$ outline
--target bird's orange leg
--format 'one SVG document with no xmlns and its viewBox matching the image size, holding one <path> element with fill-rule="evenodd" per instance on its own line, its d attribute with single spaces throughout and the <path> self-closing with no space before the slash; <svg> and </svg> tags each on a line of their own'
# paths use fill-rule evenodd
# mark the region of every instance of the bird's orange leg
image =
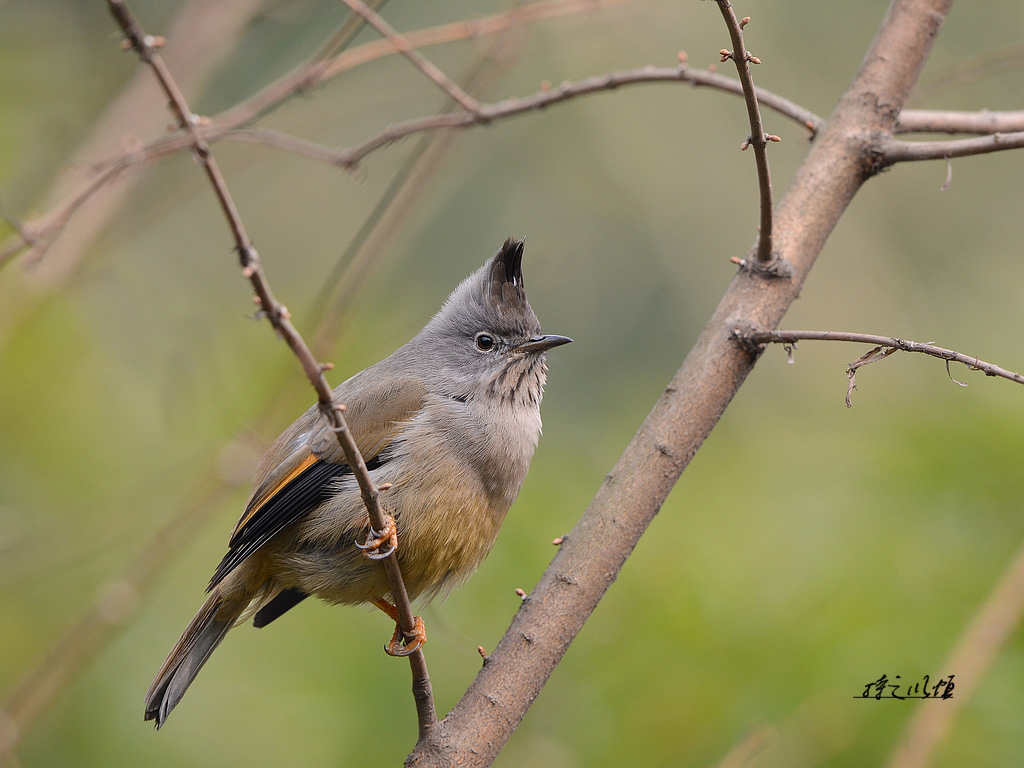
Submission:
<svg viewBox="0 0 1024 768">
<path fill-rule="evenodd" d="M 397 624 L 391 641 L 385 647 L 385 652 L 392 656 L 402 657 L 410 655 L 424 645 L 427 639 L 424 621 L 418 616 L 414 617 L 415 625 L 413 632 L 409 633 L 404 633 L 399 623 L 398 611 L 392 604 L 381 598 L 373 599 L 373 604 L 388 615 Z"/>
</svg>

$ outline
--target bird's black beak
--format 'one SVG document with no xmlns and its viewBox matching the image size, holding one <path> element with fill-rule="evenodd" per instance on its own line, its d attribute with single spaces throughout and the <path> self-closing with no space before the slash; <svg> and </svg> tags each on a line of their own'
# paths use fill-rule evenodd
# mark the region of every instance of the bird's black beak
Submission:
<svg viewBox="0 0 1024 768">
<path fill-rule="evenodd" d="M 513 348 L 511 351 L 519 353 L 531 353 L 536 354 L 558 346 L 572 342 L 571 338 L 559 335 L 541 335 L 532 338 L 528 341 Z"/>
</svg>

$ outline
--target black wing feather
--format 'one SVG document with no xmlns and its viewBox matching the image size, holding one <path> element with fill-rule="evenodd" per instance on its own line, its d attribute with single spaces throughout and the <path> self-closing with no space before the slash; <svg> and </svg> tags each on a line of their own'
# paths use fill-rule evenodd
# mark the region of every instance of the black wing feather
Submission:
<svg viewBox="0 0 1024 768">
<path fill-rule="evenodd" d="M 230 539 L 228 551 L 218 566 L 207 588 L 209 592 L 247 558 L 277 534 L 325 501 L 336 489 L 331 481 L 353 474 L 349 465 L 318 460 L 290 481 L 261 507 L 258 513 Z M 379 455 L 366 462 L 367 469 L 373 470 L 384 463 Z"/>
</svg>

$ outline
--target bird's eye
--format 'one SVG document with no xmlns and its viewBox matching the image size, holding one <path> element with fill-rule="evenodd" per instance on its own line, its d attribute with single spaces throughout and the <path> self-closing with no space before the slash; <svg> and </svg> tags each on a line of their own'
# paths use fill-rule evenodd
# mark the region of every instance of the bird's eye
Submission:
<svg viewBox="0 0 1024 768">
<path fill-rule="evenodd" d="M 475 344 L 478 349 L 482 351 L 487 351 L 493 348 L 495 344 L 494 338 L 489 334 L 482 332 L 475 335 Z"/>
</svg>

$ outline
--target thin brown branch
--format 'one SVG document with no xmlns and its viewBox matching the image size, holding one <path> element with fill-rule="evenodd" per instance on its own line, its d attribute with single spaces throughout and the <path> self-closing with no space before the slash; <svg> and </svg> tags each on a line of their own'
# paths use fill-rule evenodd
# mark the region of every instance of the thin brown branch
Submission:
<svg viewBox="0 0 1024 768">
<path fill-rule="evenodd" d="M 305 69 L 311 73 L 310 81 L 315 81 L 322 77 L 324 72 L 338 52 L 346 48 L 366 24 L 365 19 L 358 14 L 352 13 L 312 57 Z M 374 11 L 378 11 L 388 0 L 370 0 L 366 5 Z"/>
<path fill-rule="evenodd" d="M 474 112 L 479 108 L 479 103 L 446 75 L 434 64 L 410 44 L 406 38 L 398 33 L 378 14 L 360 0 L 343 0 L 345 4 L 377 30 L 392 46 L 415 66 L 429 79 L 469 112 Z"/>
<path fill-rule="evenodd" d="M 236 128 L 250 123 L 296 94 L 315 87 L 345 72 L 367 63 L 398 53 L 391 41 L 382 39 L 364 44 L 338 55 L 323 64 L 315 62 L 269 85 L 258 93 L 215 117 L 212 124 L 225 128 Z M 549 0 L 521 6 L 511 10 L 474 20 L 456 22 L 405 33 L 404 38 L 411 47 L 420 48 L 492 35 L 518 26 L 568 15 L 596 10 L 634 0 Z"/>
<path fill-rule="evenodd" d="M 572 82 L 566 82 L 555 88 L 542 90 L 528 97 L 510 99 L 492 104 L 482 104 L 476 113 L 458 112 L 447 115 L 434 115 L 411 120 L 391 127 L 350 150 L 352 160 L 357 163 L 372 152 L 409 135 L 423 131 L 443 129 L 460 129 L 540 110 L 578 97 L 634 85 L 653 83 L 688 83 L 695 86 L 708 86 L 741 95 L 742 90 L 738 81 L 703 70 L 696 70 L 683 65 L 676 68 L 645 67 L 638 69 L 617 71 Z M 821 126 L 823 121 L 811 113 L 780 97 L 771 100 L 774 108 L 813 132 Z"/>
<path fill-rule="evenodd" d="M 1024 147 L 1024 131 L 1006 134 L 1000 133 L 967 139 L 945 141 L 909 142 L 890 139 L 881 141 L 878 151 L 886 165 L 900 162 L 917 161 L 963 157 L 1020 148 Z"/>
<path fill-rule="evenodd" d="M 916 133 L 981 134 L 1008 133 L 1024 131 L 1024 110 L 1006 111 L 992 111 L 986 110 L 970 111 L 905 110 L 899 116 L 895 129 L 896 134 Z"/>
<path fill-rule="evenodd" d="M 279 336 L 284 339 L 298 359 L 317 394 L 321 410 L 331 426 L 359 485 L 372 527 L 380 532 L 386 528 L 386 517 L 379 501 L 379 495 L 343 416 L 344 405 L 335 404 L 333 393 L 324 375 L 328 367 L 318 362 L 290 320 L 289 312 L 274 296 L 260 263 L 259 257 L 246 231 L 223 177 L 207 143 L 195 129 L 196 119 L 154 46 L 155 39 L 142 30 L 122 0 L 108 0 L 108 7 L 134 50 L 153 71 L 181 127 L 192 135 L 194 152 L 207 175 L 234 237 L 243 274 L 251 282 L 261 309 Z M 422 737 L 434 727 L 436 720 L 430 683 L 423 654 L 419 649 L 409 656 L 414 678 L 413 688 Z M 393 549 L 391 555 L 381 561 L 385 568 L 403 632 L 414 633 L 415 625 L 411 605 Z"/>
<path fill-rule="evenodd" d="M 774 343 L 791 345 L 802 340 L 849 342 L 871 344 L 883 351 L 879 354 L 890 354 L 885 350 L 920 353 L 950 362 L 956 362 L 966 366 L 969 370 L 983 372 L 986 376 L 999 377 L 1024 385 L 1024 375 L 1007 370 L 1001 367 L 981 360 L 975 357 L 937 346 L 894 337 L 857 333 L 822 331 L 793 331 L 767 330 L 749 331 L 737 330 L 735 336 L 742 343 L 757 346 L 769 343 Z M 866 359 L 865 363 L 874 362 L 876 358 Z"/>
<path fill-rule="evenodd" d="M 422 117 L 392 126 L 354 148 L 334 149 L 282 133 L 260 129 L 234 130 L 246 121 L 235 115 L 230 119 L 218 118 L 209 125 L 195 125 L 191 130 L 210 145 L 226 137 L 265 144 L 344 168 L 353 168 L 371 153 L 407 136 L 424 131 L 463 129 L 543 109 L 578 97 L 635 85 L 664 83 L 673 84 L 685 83 L 695 87 L 706 87 L 742 96 L 742 86 L 738 81 L 703 69 L 694 69 L 683 65 L 672 68 L 647 67 L 613 72 L 573 82 L 566 82 L 553 89 L 544 89 L 530 96 L 481 105 L 476 113 L 463 111 Z M 186 133 L 176 133 L 153 140 L 140 149 L 113 159 L 100 166 L 97 177 L 52 212 L 38 219 L 21 224 L 35 236 L 32 242 L 47 243 L 55 239 L 72 214 L 107 183 L 122 172 L 191 147 L 192 138 Z M 781 96 L 757 87 L 759 102 L 800 125 L 814 136 L 824 123 L 823 118 Z M 0 255 L 0 268 L 33 244 L 20 237 L 12 241 Z"/>
<path fill-rule="evenodd" d="M 230 130 L 249 124 L 297 94 L 307 91 L 350 69 L 397 52 L 391 42 L 385 39 L 368 43 L 325 60 L 323 56 L 350 36 L 348 24 L 342 28 L 310 63 L 272 83 L 256 94 L 212 119 L 209 126 L 196 126 L 204 139 L 211 144 L 227 135 Z M 20 224 L 21 233 L 9 238 L 0 251 L 0 268 L 30 248 L 39 258 L 60 234 L 72 216 L 93 196 L 126 170 L 191 147 L 190 137 L 180 132 L 152 140 L 139 149 L 129 151 L 94 165 L 96 174 L 49 213 Z M 412 47 L 422 47 L 493 35 L 512 28 L 549 19 L 600 9 L 634 0 L 547 0 L 518 7 L 509 11 L 474 20 L 455 22 L 408 33 L 404 37 Z"/>
<path fill-rule="evenodd" d="M 757 171 L 760 205 L 760 222 L 756 258 L 763 265 L 774 260 L 772 239 L 773 205 L 771 181 L 766 149 L 768 141 L 779 139 L 765 133 L 750 66 L 751 63 L 760 63 L 759 59 L 751 55 L 745 48 L 742 29 L 750 19 L 746 16 L 742 22 L 737 19 L 729 0 L 716 0 L 729 32 L 733 47 L 732 51 L 722 51 L 722 59 L 731 58 L 736 66 L 744 97 L 751 131 L 747 141 L 743 145 L 744 150 L 748 145 L 753 148 Z"/>
<path fill-rule="evenodd" d="M 286 151 L 322 163 L 345 169 L 352 169 L 357 165 L 351 150 L 333 148 L 292 135 L 279 130 L 263 128 L 242 128 L 231 130 L 219 135 L 219 138 L 258 144 Z"/>
<path fill-rule="evenodd" d="M 39 661 L 14 685 L 0 706 L 0 765 L 4 765 L 46 710 L 83 669 L 138 612 L 159 577 L 180 550 L 217 512 L 243 475 L 251 475 L 251 468 L 239 467 L 229 472 L 212 471 L 203 476 L 175 507 L 177 511 L 118 576 L 100 598 L 40 656 Z M 313 346 L 323 348 L 337 340 L 343 319 L 374 265 L 380 262 L 371 256 L 384 252 L 417 205 L 430 178 L 437 174 L 444 154 L 450 150 L 452 141 L 435 141 L 426 135 L 365 224 L 354 237 L 345 260 L 346 267 L 324 281 L 324 299 L 316 301 L 310 313 L 317 327 Z M 222 445 L 213 455 L 226 456 L 237 453 L 236 447 L 249 434 L 265 434 L 286 417 L 278 410 L 286 383 L 293 381 L 288 376 L 266 400 L 267 406 L 256 418 L 256 423 Z M 474 88 L 481 84 L 489 71 L 481 69 L 473 78 Z M 223 467 L 224 461 L 210 461 L 212 467 Z M 123 597 L 113 607 L 111 598 Z"/>
<path fill-rule="evenodd" d="M 582 96 L 643 84 L 670 83 L 687 83 L 696 87 L 709 87 L 742 96 L 742 87 L 738 81 L 707 71 L 681 66 L 676 68 L 643 67 L 639 69 L 618 71 L 573 82 L 566 82 L 555 88 L 543 89 L 530 96 L 481 105 L 476 112 L 459 111 L 416 118 L 390 127 L 353 148 L 338 149 L 307 141 L 281 132 L 262 129 L 221 130 L 219 124 L 203 131 L 210 142 L 224 138 L 255 142 L 292 152 L 319 161 L 345 168 L 354 168 L 371 153 L 408 136 L 427 131 L 462 129 L 536 111 Z M 796 122 L 813 134 L 824 123 L 820 117 L 786 99 L 761 89 L 757 89 L 762 103 Z M 166 151 L 166 139 L 162 148 Z"/>
<path fill-rule="evenodd" d="M 148 73 L 140 71 L 126 81 L 83 135 L 78 146 L 51 184 L 51 188 L 40 200 L 41 210 L 49 210 L 91 182 L 94 159 L 132 151 L 128 147 L 141 142 L 135 137 L 156 135 L 165 130 L 166 118 L 162 110 L 162 95 L 152 87 Z M 212 4 L 203 0 L 186 0 L 175 4 L 174 18 L 168 20 L 175 45 L 167 55 L 167 62 L 173 62 L 176 78 L 183 88 L 198 91 L 222 62 L 236 50 L 253 18 L 263 12 L 271 0 L 239 0 Z M 53 291 L 74 275 L 93 242 L 130 195 L 134 177 L 118 176 L 123 183 L 102 185 L 103 194 L 87 210 L 79 211 L 73 205 L 74 221 L 66 213 L 57 217 L 61 229 L 42 229 L 32 255 L 48 254 L 45 264 L 35 265 L 30 279 L 34 285 Z M 47 233 L 61 231 L 66 226 L 72 227 L 72 235 L 58 241 Z M 3 252 L 18 247 L 18 239 L 12 238 L 3 242 Z"/>
<path fill-rule="evenodd" d="M 779 256 L 793 267 L 789 279 L 769 279 L 755 271 L 739 270 L 689 354 L 613 468 L 589 506 L 515 616 L 513 622 L 458 705 L 441 721 L 429 740 L 418 745 L 406 765 L 426 766 L 486 766 L 495 758 L 612 582 L 667 496 L 744 381 L 757 359 L 732 336 L 739 318 L 754 318 L 773 328 L 796 298 L 827 238 L 860 187 L 873 173 L 864 165 L 864 137 L 892 130 L 897 115 L 918 77 L 951 4 L 951 0 L 894 0 L 859 70 L 791 182 L 775 213 L 775 238 Z"/>
<path fill-rule="evenodd" d="M 940 668 L 956 674 L 956 695 L 949 699 L 921 701 L 907 724 L 889 763 L 889 768 L 923 768 L 929 764 L 930 757 L 952 728 L 953 724 L 981 682 L 986 672 L 1015 629 L 1020 625 L 1024 607 L 1024 546 L 1022 546 L 989 595 L 970 620 L 951 653 Z"/>
</svg>

